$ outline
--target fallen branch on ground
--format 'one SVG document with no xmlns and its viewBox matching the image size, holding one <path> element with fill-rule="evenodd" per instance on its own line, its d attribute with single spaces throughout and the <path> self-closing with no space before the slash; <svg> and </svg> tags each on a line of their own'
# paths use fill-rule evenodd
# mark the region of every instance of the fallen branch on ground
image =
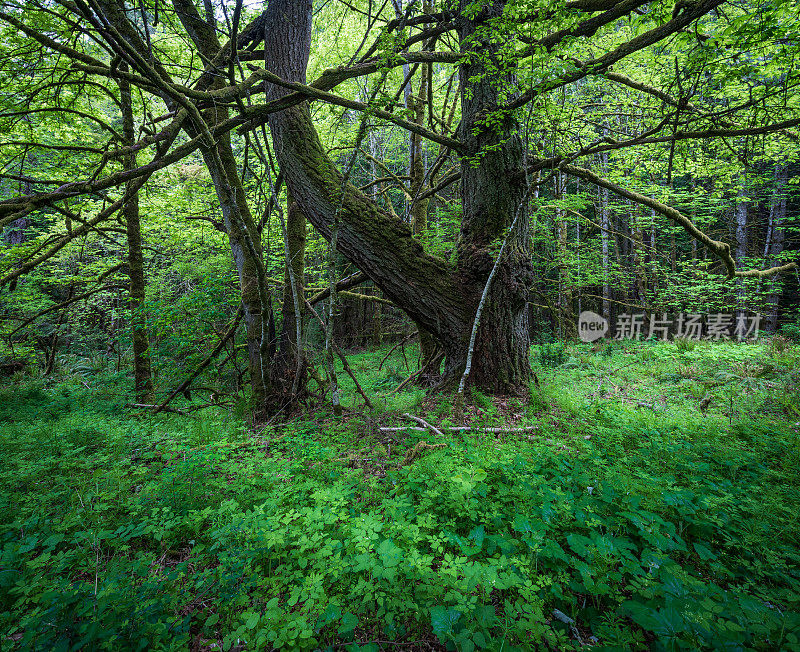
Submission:
<svg viewBox="0 0 800 652">
<path fill-rule="evenodd" d="M 467 426 L 453 426 L 451 427 L 445 427 L 440 429 L 452 432 L 500 433 L 516 433 L 531 432 L 539 430 L 539 426 L 530 426 L 515 428 L 494 427 L 490 428 L 483 428 Z M 411 430 L 412 431 L 427 431 L 429 428 L 408 426 L 400 427 L 380 427 L 379 432 L 394 432 Z"/>
<path fill-rule="evenodd" d="M 421 418 L 415 416 L 405 412 L 402 416 L 415 422 L 428 429 L 435 434 L 443 438 L 444 438 L 443 432 L 437 428 Z"/>
</svg>

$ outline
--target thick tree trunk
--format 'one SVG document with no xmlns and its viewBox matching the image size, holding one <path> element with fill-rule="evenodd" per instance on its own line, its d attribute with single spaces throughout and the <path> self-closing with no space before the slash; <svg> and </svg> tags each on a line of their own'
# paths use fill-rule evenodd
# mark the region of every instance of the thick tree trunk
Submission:
<svg viewBox="0 0 800 652">
<path fill-rule="evenodd" d="M 465 202 L 463 227 L 459 242 L 457 270 L 451 269 L 444 261 L 426 254 L 406 223 L 380 210 L 377 205 L 348 183 L 343 186 L 340 173 L 325 154 L 305 103 L 269 116 L 269 124 L 277 156 L 288 187 L 307 219 L 328 240 L 335 219 L 338 223 L 337 250 L 373 279 L 388 297 L 437 340 L 446 355 L 445 378 L 456 379 L 464 367 L 470 329 L 485 282 L 492 267 L 494 249 L 510 225 L 523 196 L 524 176 L 521 170 L 521 146 L 506 127 L 498 132 L 483 128 L 476 137 L 470 128 L 481 128 L 482 114 L 497 107 L 497 93 L 488 77 L 477 83 L 471 96 L 464 98 L 465 133 L 472 155 L 507 138 L 507 144 L 484 155 L 478 168 L 465 163 L 463 189 Z M 530 276 L 527 258 L 527 230 L 521 229 L 515 235 L 495 282 L 481 323 L 471 381 L 490 392 L 518 390 L 529 378 L 527 321 L 525 307 Z M 288 81 L 303 81 L 309 53 L 311 26 L 311 0 L 273 0 L 266 11 L 265 60 L 266 68 Z M 282 88 L 268 84 L 267 96 L 270 100 L 287 93 Z M 471 64 L 463 69 L 464 80 L 483 69 L 479 64 Z M 462 21 L 463 39 L 473 32 L 476 21 Z"/>
<path fill-rule="evenodd" d="M 490 21 L 502 16 L 505 0 L 492 0 L 472 19 L 460 16 L 457 27 L 462 51 L 470 51 L 470 55 L 460 67 L 459 74 L 464 81 L 461 98 L 462 116 L 460 138 L 467 148 L 462 164 L 461 186 L 463 218 L 457 249 L 457 265 L 460 279 L 467 291 L 470 313 L 473 314 L 493 265 L 497 249 L 519 210 L 524 210 L 525 176 L 522 166 L 522 144 L 507 116 L 498 123 L 496 119 L 501 82 L 509 80 L 510 73 L 498 58 L 496 34 L 490 34 Z M 530 341 L 526 306 L 533 276 L 529 258 L 527 219 L 518 219 L 515 232 L 510 239 L 485 305 L 478 330 L 470 380 L 479 387 L 501 393 L 517 392 L 526 387 L 530 376 L 529 351 Z M 461 11 L 474 16 L 474 9 L 467 0 L 462 0 Z"/>
<path fill-rule="evenodd" d="M 131 327 L 134 361 L 134 383 L 137 402 L 152 405 L 154 398 L 150 361 L 149 340 L 143 308 L 145 297 L 145 283 L 138 192 L 132 189 L 133 184 L 127 184 L 126 193 L 131 193 L 121 211 L 126 224 L 127 241 L 128 245 L 129 303 L 131 314 Z M 119 84 L 123 117 L 123 136 L 127 145 L 133 145 L 135 141 L 135 134 L 131 88 L 127 80 L 120 80 Z M 136 153 L 132 152 L 124 157 L 124 169 L 134 169 L 136 165 Z M 123 63 L 120 69 L 127 70 L 127 65 Z"/>
<path fill-rule="evenodd" d="M 325 153 L 311 121 L 308 105 L 304 103 L 270 116 L 269 124 L 279 162 L 291 194 L 307 218 L 322 236 L 329 240 L 335 214 L 339 219 L 338 251 L 376 282 L 391 300 L 401 307 L 416 321 L 436 334 L 437 339 L 448 339 L 453 342 L 466 342 L 463 302 L 460 291 L 444 261 L 424 253 L 423 248 L 413 237 L 408 225 L 377 207 L 375 203 L 348 183 L 342 189 L 342 176 Z M 311 1 L 274 0 L 268 8 L 265 48 L 267 68 L 287 80 L 303 81 L 309 52 L 311 21 Z M 287 93 L 282 88 L 270 85 L 267 98 L 272 99 Z"/>
</svg>

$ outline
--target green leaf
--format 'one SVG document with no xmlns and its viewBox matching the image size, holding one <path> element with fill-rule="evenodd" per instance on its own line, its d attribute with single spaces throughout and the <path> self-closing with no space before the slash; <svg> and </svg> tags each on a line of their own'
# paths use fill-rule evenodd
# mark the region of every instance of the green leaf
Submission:
<svg viewBox="0 0 800 652">
<path fill-rule="evenodd" d="M 442 634 L 451 634 L 454 626 L 458 621 L 461 615 L 459 611 L 451 608 L 447 608 L 443 606 L 436 606 L 431 609 L 431 623 L 434 633 L 442 639 Z"/>
<path fill-rule="evenodd" d="M 693 546 L 699 557 L 704 561 L 713 560 L 717 559 L 717 555 L 703 545 L 694 542 Z"/>
<path fill-rule="evenodd" d="M 384 539 L 379 545 L 377 549 L 378 554 L 382 562 L 385 567 L 392 567 L 396 566 L 401 562 L 403 554 L 402 549 L 398 547 L 389 539 Z"/>
<path fill-rule="evenodd" d="M 351 613 L 347 612 L 342 616 L 341 623 L 342 623 L 338 629 L 338 633 L 342 634 L 353 631 L 359 622 L 358 617 Z"/>
</svg>

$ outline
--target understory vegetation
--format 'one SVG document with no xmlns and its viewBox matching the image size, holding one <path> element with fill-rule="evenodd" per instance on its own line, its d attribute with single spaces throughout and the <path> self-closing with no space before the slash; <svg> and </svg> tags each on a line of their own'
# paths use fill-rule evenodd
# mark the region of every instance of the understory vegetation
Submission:
<svg viewBox="0 0 800 652">
<path fill-rule="evenodd" d="M 428 394 L 413 385 L 394 393 L 416 351 L 396 348 L 376 374 L 387 347 L 349 355 L 350 366 L 375 406 L 369 411 L 342 373 L 344 417 L 334 418 L 326 408 L 254 430 L 244 427 L 243 408 L 233 404 L 182 415 L 133 412 L 129 374 L 109 367 L 93 369 L 90 384 L 81 366 L 46 381 L 19 374 L 0 394 L 3 463 L 0 467 L 0 624 L 3 649 L 286 649 L 363 650 L 391 649 L 516 650 L 538 648 L 800 650 L 800 350 L 779 336 L 760 344 L 618 342 L 587 345 L 532 346 L 533 379 L 528 398 L 498 398 L 472 392 L 463 419 L 473 430 L 455 430 L 451 394 Z M 408 411 L 421 416 L 444 433 L 443 438 L 403 417 Z M 189 400 L 179 398 L 176 409 L 190 409 Z"/>
</svg>

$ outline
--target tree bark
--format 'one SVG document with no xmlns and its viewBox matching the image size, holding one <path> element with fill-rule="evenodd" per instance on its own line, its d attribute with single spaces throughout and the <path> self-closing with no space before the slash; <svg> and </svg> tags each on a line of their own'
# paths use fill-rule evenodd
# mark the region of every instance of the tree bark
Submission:
<svg viewBox="0 0 800 652">
<path fill-rule="evenodd" d="M 510 119 L 505 115 L 498 123 L 496 119 L 501 83 L 510 81 L 511 75 L 499 58 L 496 35 L 490 33 L 490 22 L 502 16 L 506 0 L 490 0 L 473 19 L 464 14 L 475 15 L 468 0 L 461 0 L 462 15 L 456 21 L 462 51 L 471 52 L 459 69 L 459 77 L 464 80 L 461 97 L 462 117 L 460 139 L 465 145 L 461 182 L 463 218 L 457 248 L 457 266 L 460 280 L 465 288 L 470 315 L 474 313 L 493 265 L 497 249 L 518 210 L 524 210 L 525 174 L 522 164 L 522 144 Z M 478 330 L 470 382 L 478 386 L 498 393 L 517 392 L 526 387 L 530 376 L 529 352 L 530 338 L 526 306 L 533 277 L 529 256 L 527 219 L 519 219 L 517 229 L 510 239 L 485 305 Z"/>
<path fill-rule="evenodd" d="M 470 157 L 483 153 L 477 168 L 465 161 L 463 168 L 464 219 L 458 245 L 458 263 L 454 270 L 442 260 L 426 254 L 407 224 L 383 211 L 350 184 L 342 184 L 342 176 L 325 154 L 305 103 L 269 116 L 269 124 L 278 160 L 291 193 L 312 225 L 329 241 L 334 220 L 338 222 L 337 250 L 373 279 L 386 296 L 435 337 L 445 354 L 445 379 L 455 380 L 464 368 L 469 335 L 480 296 L 493 263 L 493 250 L 511 223 L 525 192 L 519 139 L 512 134 L 512 124 L 489 130 L 483 123 L 487 113 L 498 107 L 498 93 L 491 74 L 485 75 L 483 62 L 463 65 L 462 79 L 480 78 L 462 98 L 463 131 Z M 492 290 L 480 327 L 471 382 L 483 389 L 496 392 L 518 391 L 529 378 L 527 317 L 525 307 L 531 275 L 527 255 L 527 229 L 520 229 L 515 235 Z M 273 0 L 265 13 L 265 67 L 287 81 L 304 81 L 311 34 L 311 0 Z M 486 16 L 460 22 L 463 46 L 476 49 L 471 37 Z M 267 100 L 287 94 L 281 86 L 267 85 Z M 492 4 L 492 16 L 502 13 L 502 3 Z M 478 47 L 490 52 L 492 47 L 486 38 Z M 486 146 L 495 146 L 496 150 L 484 152 Z"/>
<path fill-rule="evenodd" d="M 284 391 L 288 391 L 291 386 L 295 385 L 295 374 L 302 371 L 302 359 L 298 365 L 298 356 L 302 356 L 304 313 L 303 289 L 306 239 L 306 222 L 305 217 L 296 202 L 289 195 L 287 199 L 286 246 L 288 257 L 285 266 L 284 290 L 282 304 L 282 315 L 283 319 L 276 363 L 275 381 L 289 386 L 284 387 Z"/>
<path fill-rule="evenodd" d="M 602 304 L 602 309 L 603 317 L 608 320 L 611 320 L 610 304 L 609 261 L 609 230 L 610 226 L 609 211 L 609 192 L 607 188 L 602 187 L 598 189 L 599 193 L 599 201 L 598 205 L 600 214 L 601 240 L 602 263 L 603 273 L 602 295 L 603 299 Z M 601 154 L 602 168 L 605 172 L 608 162 L 608 154 L 605 152 Z"/>
<path fill-rule="evenodd" d="M 125 221 L 128 247 L 129 303 L 131 314 L 131 329 L 134 359 L 134 383 L 137 402 L 148 404 L 154 402 L 154 398 L 149 349 L 149 339 L 145 316 L 143 312 L 146 285 L 145 281 L 138 193 L 133 183 L 128 183 L 125 192 L 128 196 L 121 212 Z M 126 145 L 131 146 L 135 141 L 135 131 L 131 88 L 128 80 L 120 80 L 119 84 L 123 117 L 123 136 Z M 131 152 L 124 157 L 124 166 L 127 171 L 136 168 L 136 152 Z M 128 65 L 123 62 L 120 67 L 125 71 Z"/>
<path fill-rule="evenodd" d="M 204 147 L 202 154 L 216 191 L 238 276 L 242 301 L 251 385 L 256 412 L 261 413 L 266 409 L 272 390 L 271 366 L 276 349 L 275 325 L 270 295 L 263 269 L 263 254 L 260 237 L 248 205 L 231 146 L 230 135 L 227 133 L 217 139 L 215 151 Z M 214 27 L 201 18 L 195 6 L 187 0 L 172 0 L 178 17 L 201 54 L 208 60 L 213 60 L 221 48 Z M 204 120 L 211 126 L 226 120 L 229 114 L 227 108 L 215 107 L 202 112 Z M 222 88 L 225 84 L 224 78 L 218 75 L 209 89 Z"/>
<path fill-rule="evenodd" d="M 563 210 L 557 207 L 555 225 L 557 248 L 558 284 L 558 295 L 556 304 L 558 308 L 558 325 L 561 338 L 573 338 L 576 334 L 576 323 L 572 309 L 572 296 L 569 277 L 568 252 L 568 223 Z M 554 178 L 554 192 L 556 200 L 562 199 L 566 189 L 566 176 L 557 171 Z"/>
<path fill-rule="evenodd" d="M 735 208 L 735 233 L 736 239 L 735 260 L 740 269 L 747 254 L 748 242 L 748 212 L 749 206 L 747 180 L 747 174 L 745 170 L 740 180 L 741 184 L 737 194 L 737 198 Z M 743 279 L 739 278 L 736 282 L 737 291 L 736 292 L 737 316 L 741 316 L 745 308 L 745 292 Z"/>
<path fill-rule="evenodd" d="M 765 249 L 765 266 L 778 265 L 778 259 L 783 251 L 785 235 L 784 226 L 786 216 L 787 204 L 786 189 L 788 177 L 788 165 L 784 162 L 775 165 L 775 190 L 770 202 L 768 231 Z M 767 328 L 774 332 L 777 328 L 782 287 L 779 279 L 769 279 L 771 290 L 767 298 L 767 305 L 771 307 L 766 323 Z"/>
</svg>

